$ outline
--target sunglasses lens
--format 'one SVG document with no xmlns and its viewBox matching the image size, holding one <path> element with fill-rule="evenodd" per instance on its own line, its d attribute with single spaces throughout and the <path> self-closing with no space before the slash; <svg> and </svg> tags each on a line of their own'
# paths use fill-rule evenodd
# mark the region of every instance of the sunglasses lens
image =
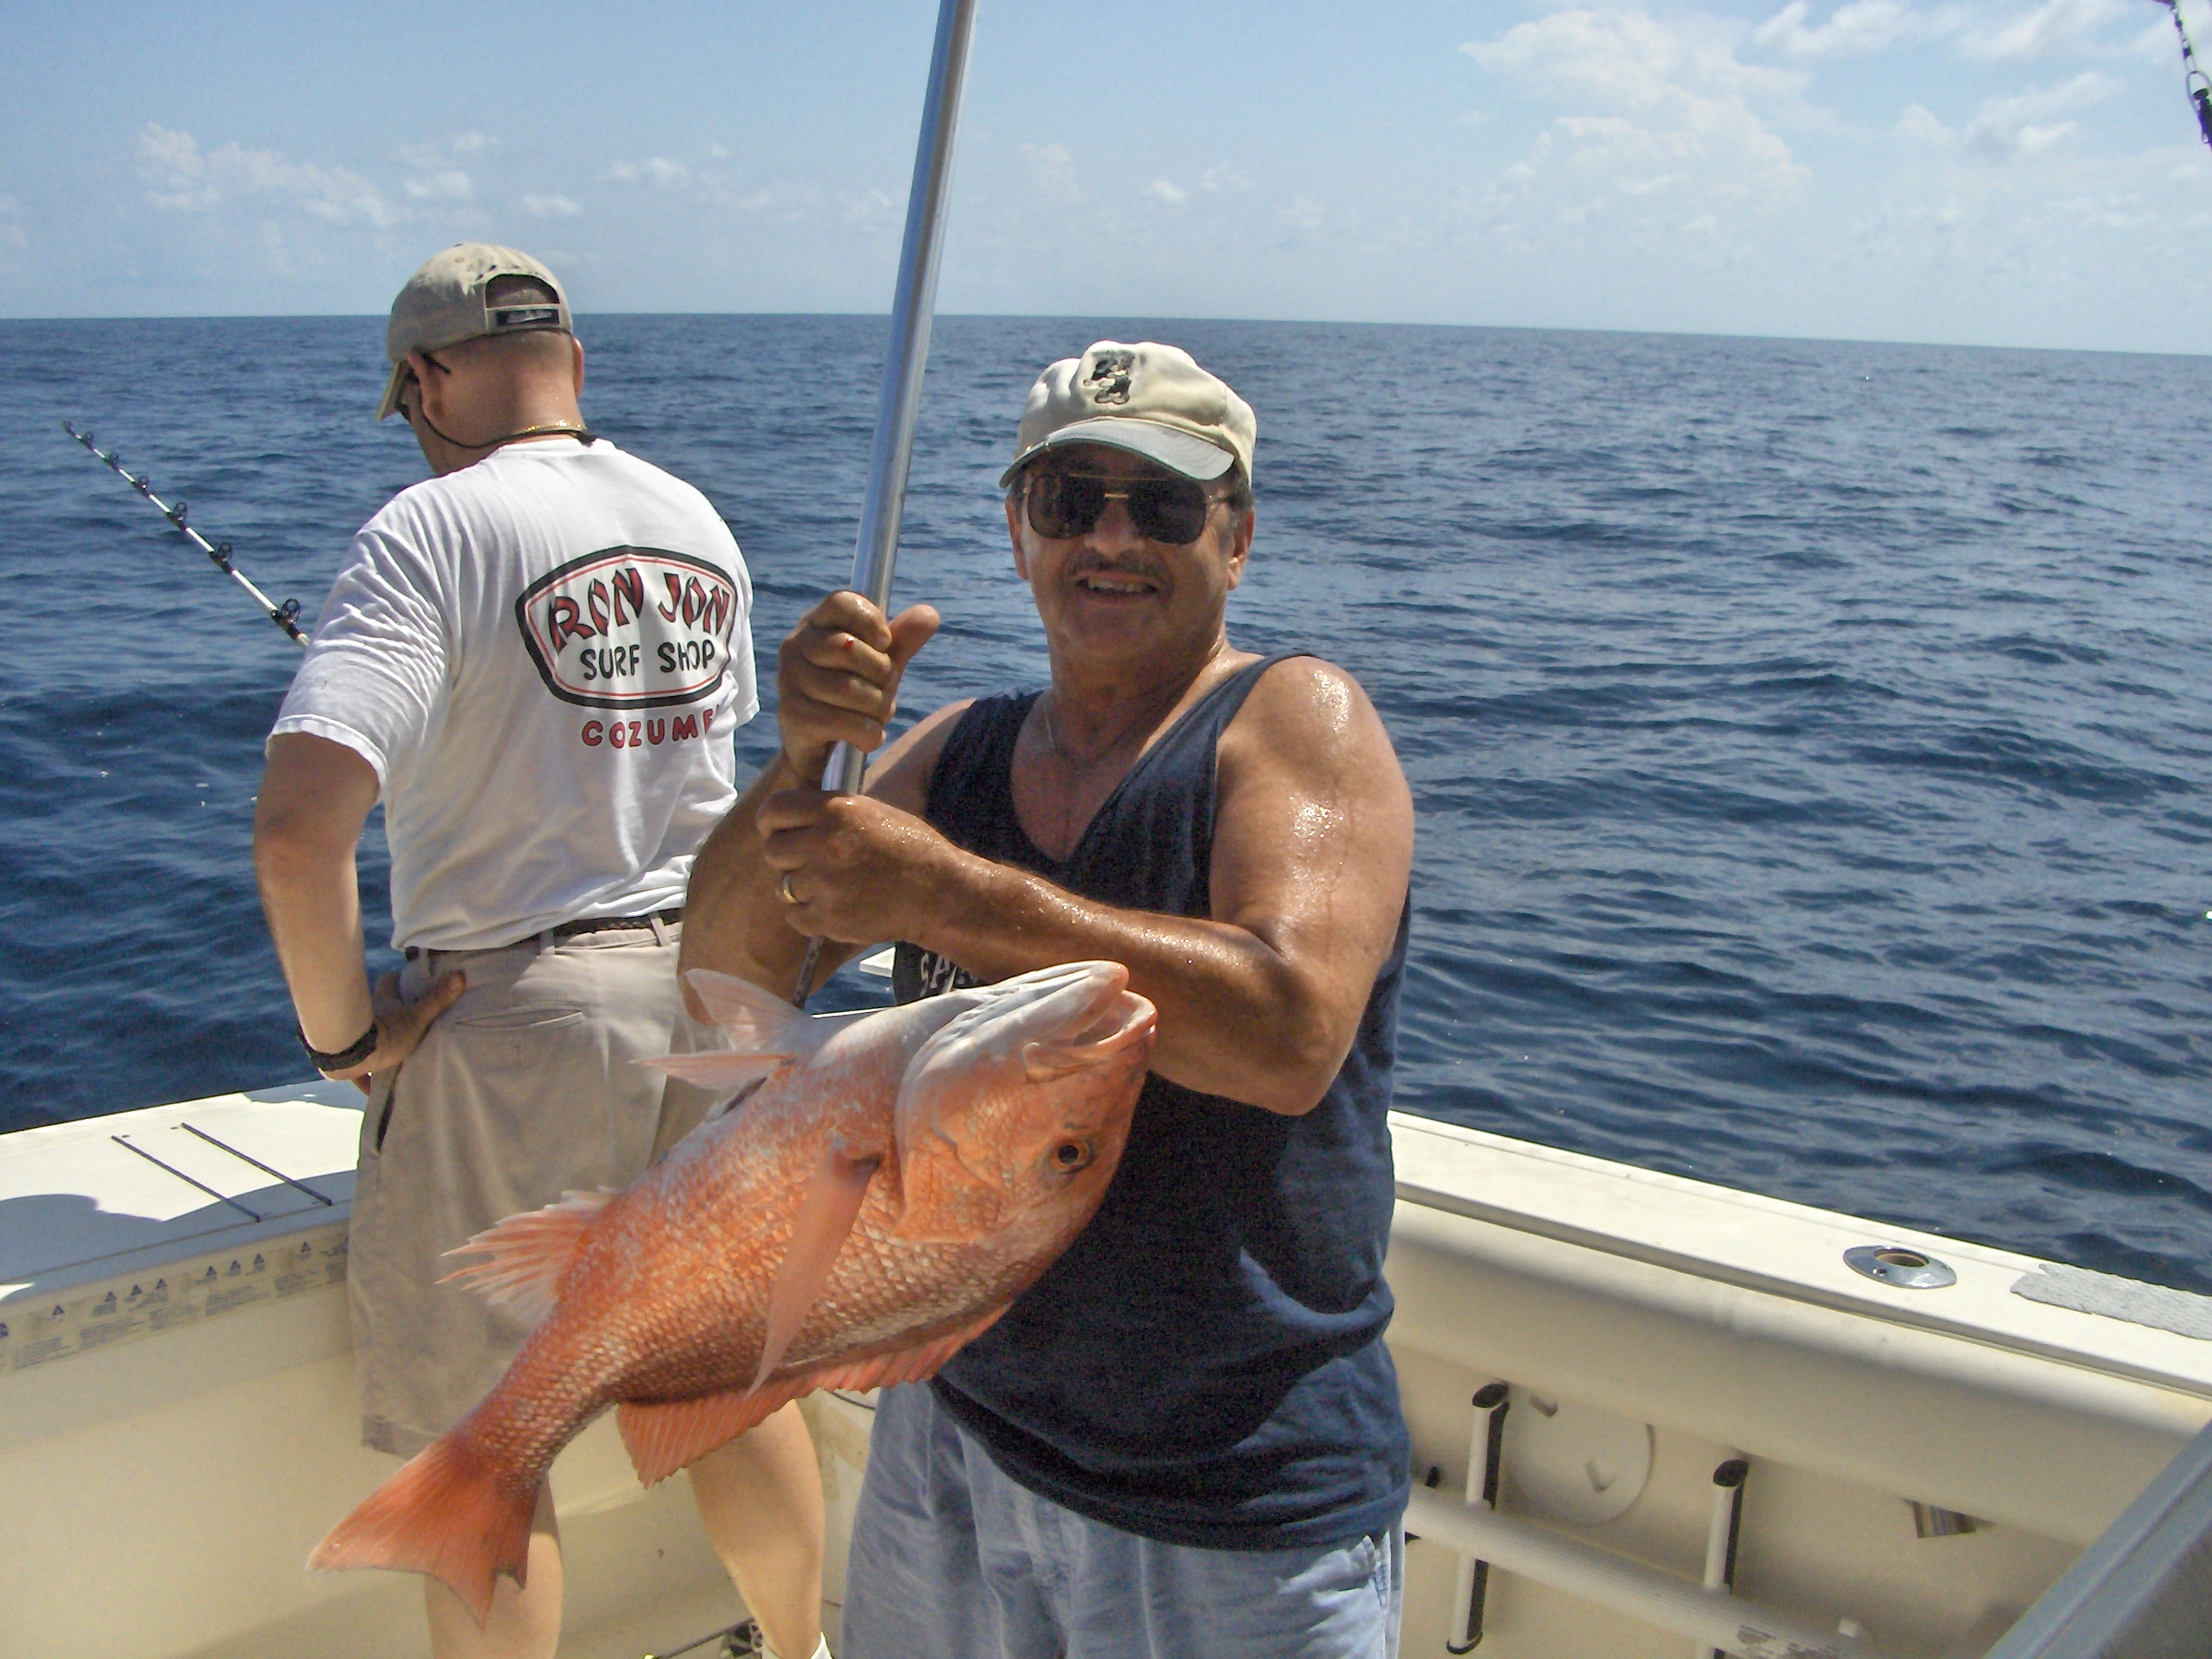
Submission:
<svg viewBox="0 0 2212 1659">
<path fill-rule="evenodd" d="M 1194 541 L 1204 530 L 1211 505 L 1203 485 L 1180 478 L 1112 480 L 1084 474 L 1043 472 L 1032 477 L 1025 493 L 1027 517 L 1032 529 L 1041 536 L 1060 540 L 1087 534 L 1098 521 L 1110 497 L 1124 497 L 1132 525 L 1143 538 L 1179 546 Z"/>
<path fill-rule="evenodd" d="M 1044 471 L 1031 480 L 1026 493 L 1028 518 L 1037 534 L 1056 540 L 1084 535 L 1096 523 L 1104 509 L 1106 485 L 1102 479 L 1075 474 Z"/>
<path fill-rule="evenodd" d="M 1196 541 L 1205 528 L 1210 503 L 1203 487 L 1185 478 L 1140 481 L 1130 486 L 1128 505 L 1133 525 L 1142 536 L 1164 543 L 1181 545 Z"/>
</svg>

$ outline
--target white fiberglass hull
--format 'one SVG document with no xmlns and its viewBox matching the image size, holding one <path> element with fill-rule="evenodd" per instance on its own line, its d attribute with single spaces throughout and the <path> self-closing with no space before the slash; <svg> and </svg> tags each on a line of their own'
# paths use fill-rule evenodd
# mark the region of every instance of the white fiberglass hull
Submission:
<svg viewBox="0 0 2212 1659">
<path fill-rule="evenodd" d="M 1400 1307 L 1392 1332 L 1422 1487 L 1411 1518 L 1405 1653 L 1427 1658 L 1465 1636 L 1471 1564 L 1447 1538 L 1495 1556 L 1482 1595 L 1485 1659 L 1674 1658 L 1699 1650 L 1682 1620 L 1718 1605 L 1736 1621 L 1738 1652 L 1794 1630 L 1800 1652 L 1981 1655 L 2212 1417 L 2212 1304 L 1967 1245 L 1403 1117 L 1394 1119 L 1401 1195 L 1389 1270 Z M 392 1574 L 307 1575 L 301 1564 L 319 1536 L 393 1466 L 357 1446 L 342 1252 L 359 1099 L 349 1087 L 318 1084 L 158 1108 L 0 1138 L 0 1656 L 403 1655 L 423 1650 L 416 1582 Z M 739 1611 L 678 1481 L 641 1494 L 604 1421 L 566 1453 L 553 1475 L 567 1547 L 566 1652 L 591 1659 L 667 1651 L 732 1622 Z M 866 1409 L 820 1397 L 811 1408 L 832 1495 L 831 1615 L 841 1596 L 841 1544 L 865 1451 Z M 1957 1282 L 1915 1289 L 1861 1277 L 1842 1257 L 1866 1244 L 1939 1259 Z M 1470 1462 L 1488 1458 L 1488 1419 L 1470 1400 L 1501 1383 L 1499 1513 L 1462 1521 Z M 1735 1515 L 1735 1602 L 1696 1591 Z M 1740 1513 L 1714 1471 L 1744 1459 Z"/>
</svg>

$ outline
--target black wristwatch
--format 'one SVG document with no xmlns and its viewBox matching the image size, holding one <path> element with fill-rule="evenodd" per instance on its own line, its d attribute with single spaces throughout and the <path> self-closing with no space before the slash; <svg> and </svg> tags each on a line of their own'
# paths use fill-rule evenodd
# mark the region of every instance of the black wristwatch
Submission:
<svg viewBox="0 0 2212 1659">
<path fill-rule="evenodd" d="M 344 1049 L 328 1052 L 318 1050 L 306 1039 L 302 1028 L 296 1024 L 296 1033 L 301 1046 L 319 1070 L 326 1073 L 346 1070 L 358 1066 L 373 1054 L 378 1044 L 378 1029 L 373 1020 L 370 1026 L 359 1039 Z"/>
</svg>

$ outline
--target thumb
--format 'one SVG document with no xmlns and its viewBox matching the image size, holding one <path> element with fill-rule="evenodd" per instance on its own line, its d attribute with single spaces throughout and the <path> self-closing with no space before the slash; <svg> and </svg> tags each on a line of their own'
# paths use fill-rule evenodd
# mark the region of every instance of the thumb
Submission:
<svg viewBox="0 0 2212 1659">
<path fill-rule="evenodd" d="M 421 1017 L 424 1024 L 451 1006 L 467 990 L 466 973 L 455 969 L 437 980 L 415 1004 L 415 1009 Z"/>
<path fill-rule="evenodd" d="M 918 604 L 901 613 L 890 624 L 892 638 L 888 653 L 895 667 L 901 671 L 937 632 L 941 624 L 940 614 L 927 604 Z"/>
</svg>

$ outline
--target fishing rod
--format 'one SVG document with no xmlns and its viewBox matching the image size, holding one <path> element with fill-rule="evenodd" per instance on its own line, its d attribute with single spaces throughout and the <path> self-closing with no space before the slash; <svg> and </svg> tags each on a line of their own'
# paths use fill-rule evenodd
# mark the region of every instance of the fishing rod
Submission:
<svg viewBox="0 0 2212 1659">
<path fill-rule="evenodd" d="M 2199 65 L 2183 22 L 2178 0 L 2157 0 L 2170 11 L 2179 42 L 2184 70 L 2184 89 L 2195 109 L 2201 133 L 2208 146 L 2212 146 L 2212 80 Z"/>
<path fill-rule="evenodd" d="M 78 431 L 68 420 L 60 423 L 71 437 L 132 487 L 211 560 L 220 570 L 236 582 L 275 624 L 302 648 L 309 643 L 309 637 L 297 623 L 301 606 L 295 598 L 277 604 L 233 565 L 229 541 L 211 542 L 187 522 L 185 501 L 164 502 L 154 491 L 147 475 L 130 473 L 123 466 L 117 452 L 98 449 L 92 433 Z"/>
<path fill-rule="evenodd" d="M 891 318 L 890 343 L 879 396 L 870 471 L 856 542 L 851 589 L 887 613 L 929 340 L 955 133 L 976 0 L 941 0 Z M 851 794 L 861 788 L 865 758 L 861 751 L 842 742 L 833 747 L 821 782 L 825 791 Z M 792 998 L 802 1007 L 811 988 L 823 940 L 810 937 Z"/>
</svg>

